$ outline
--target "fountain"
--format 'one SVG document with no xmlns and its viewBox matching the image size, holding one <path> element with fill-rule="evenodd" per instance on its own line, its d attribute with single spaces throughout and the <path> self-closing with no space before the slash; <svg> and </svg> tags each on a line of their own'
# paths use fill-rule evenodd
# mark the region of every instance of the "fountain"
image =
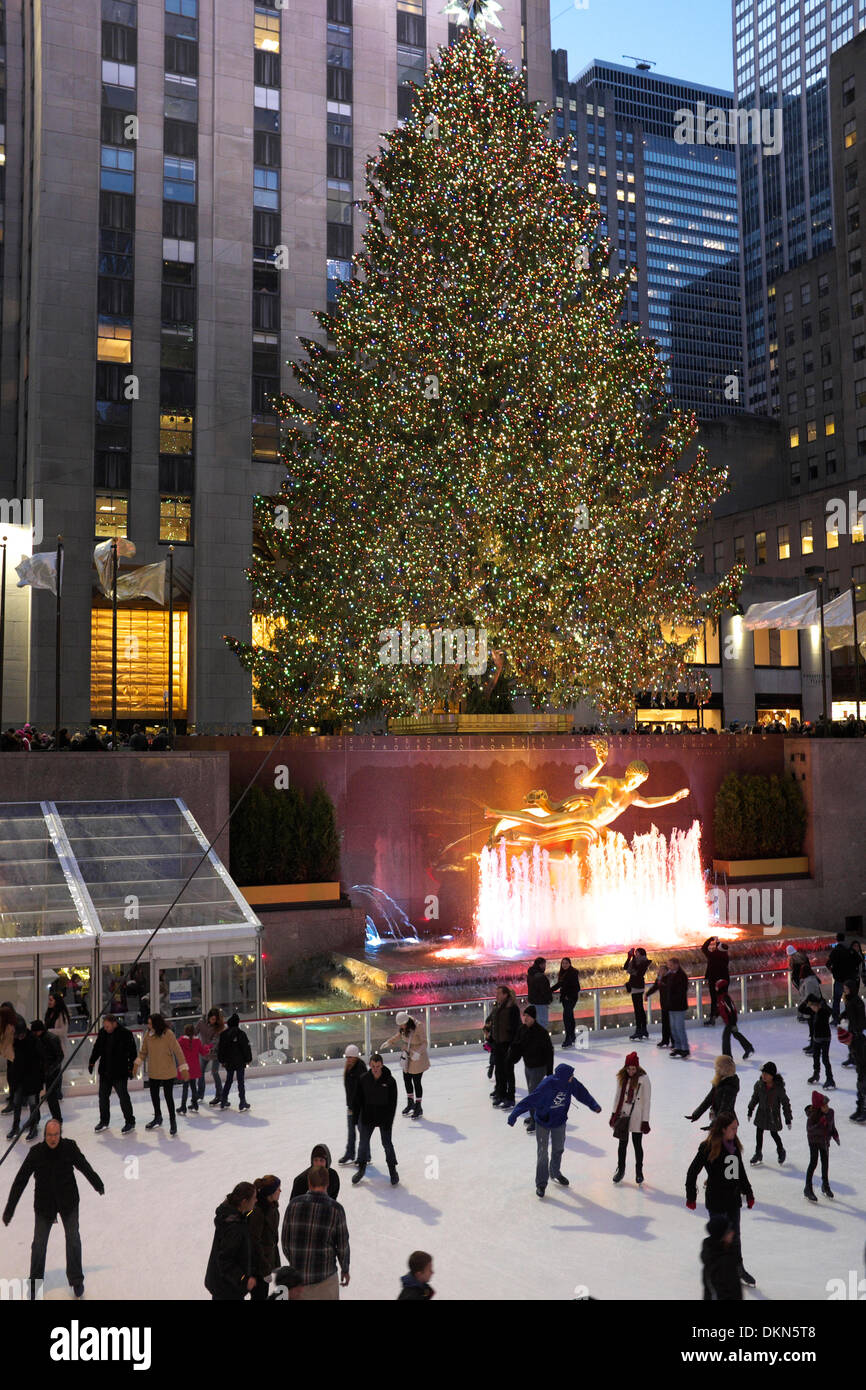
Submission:
<svg viewBox="0 0 866 1390">
<path fill-rule="evenodd" d="M 382 890 L 368 884 L 355 884 L 348 890 L 353 906 L 370 904 L 366 913 L 365 932 L 365 943 L 367 948 L 374 948 L 384 945 L 418 946 L 422 944 L 414 926 L 392 897 Z M 362 898 L 362 904 L 355 904 L 355 896 Z M 382 931 L 371 913 L 380 919 Z"/>
</svg>

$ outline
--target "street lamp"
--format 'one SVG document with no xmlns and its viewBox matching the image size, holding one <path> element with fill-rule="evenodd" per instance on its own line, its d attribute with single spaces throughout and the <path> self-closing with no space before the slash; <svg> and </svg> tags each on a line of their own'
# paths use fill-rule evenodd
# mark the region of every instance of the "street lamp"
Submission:
<svg viewBox="0 0 866 1390">
<path fill-rule="evenodd" d="M 826 659 L 825 625 L 824 616 L 824 590 L 825 570 L 823 566 L 813 565 L 805 568 L 804 574 L 808 577 L 817 578 L 820 607 L 822 702 L 822 713 L 825 735 L 827 723 Z"/>
</svg>

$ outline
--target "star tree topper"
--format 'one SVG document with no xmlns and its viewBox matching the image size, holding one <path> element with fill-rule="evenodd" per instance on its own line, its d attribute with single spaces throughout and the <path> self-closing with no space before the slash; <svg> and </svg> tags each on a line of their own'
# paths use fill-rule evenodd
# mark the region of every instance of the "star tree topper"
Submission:
<svg viewBox="0 0 866 1390">
<path fill-rule="evenodd" d="M 458 26 L 469 26 L 479 31 L 485 32 L 488 24 L 502 29 L 503 25 L 496 15 L 503 7 L 495 0 L 449 0 L 448 5 L 442 10 L 443 15 L 453 16 Z"/>
</svg>

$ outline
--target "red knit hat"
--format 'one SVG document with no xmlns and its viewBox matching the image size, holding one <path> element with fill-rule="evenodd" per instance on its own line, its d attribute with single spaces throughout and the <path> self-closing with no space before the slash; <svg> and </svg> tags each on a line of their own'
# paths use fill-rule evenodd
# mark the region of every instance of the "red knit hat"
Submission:
<svg viewBox="0 0 866 1390">
<path fill-rule="evenodd" d="M 625 1061 L 625 1067 L 634 1066 L 639 1067 L 639 1057 L 637 1052 L 633 1051 L 627 1055 Z"/>
<path fill-rule="evenodd" d="M 818 1091 L 812 1091 L 811 1104 L 814 1109 L 820 1109 L 827 1101 L 827 1097 Z"/>
</svg>

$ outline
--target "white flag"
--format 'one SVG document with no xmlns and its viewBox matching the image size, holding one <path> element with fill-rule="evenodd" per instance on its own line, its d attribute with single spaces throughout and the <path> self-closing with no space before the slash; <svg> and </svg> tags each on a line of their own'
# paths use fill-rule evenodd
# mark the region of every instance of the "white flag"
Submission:
<svg viewBox="0 0 866 1390">
<path fill-rule="evenodd" d="M 146 597 L 161 605 L 165 604 L 165 589 L 166 561 L 160 561 L 122 574 L 118 571 L 117 582 L 117 595 L 119 602 L 138 597 Z M 113 598 L 112 549 L 113 541 L 107 540 L 94 548 L 94 563 L 98 573 L 100 589 L 107 598 Z M 135 544 L 126 537 L 117 538 L 118 559 L 128 558 L 135 554 Z"/>
<path fill-rule="evenodd" d="M 57 552 L 53 551 L 39 553 L 23 558 L 16 568 L 16 572 L 19 577 L 17 587 L 29 587 L 46 589 L 57 594 Z"/>
</svg>

